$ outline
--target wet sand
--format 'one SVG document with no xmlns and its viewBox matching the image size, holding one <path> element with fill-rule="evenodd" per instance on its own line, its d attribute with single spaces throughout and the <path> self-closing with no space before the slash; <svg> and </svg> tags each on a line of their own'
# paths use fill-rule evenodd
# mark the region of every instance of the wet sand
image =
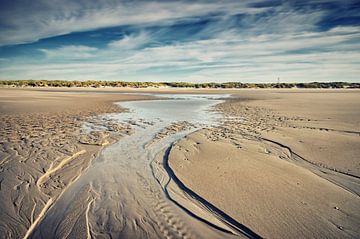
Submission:
<svg viewBox="0 0 360 239">
<path fill-rule="evenodd" d="M 1 168 L 0 176 L 1 218 L 0 238 L 47 238 L 51 236 L 59 238 L 101 238 L 121 236 L 127 238 L 256 238 L 260 237 L 273 238 L 293 237 L 298 238 L 359 238 L 360 219 L 359 142 L 360 120 L 360 90 L 273 90 L 119 89 L 69 89 L 38 89 L 0 89 L 1 132 Z M 147 121 L 143 119 L 120 121 L 98 116 L 104 113 L 118 113 L 123 110 L 112 103 L 127 100 L 151 99 L 148 95 L 121 95 L 116 92 L 177 94 L 182 93 L 233 94 L 234 98 L 218 105 L 214 110 L 222 113 L 225 117 L 221 124 L 213 127 L 187 121 L 183 119 L 176 121 Z M 186 135 L 204 126 L 205 129 Z M 143 147 L 135 147 L 139 142 L 144 143 Z M 99 155 L 100 150 L 110 145 Z"/>
<path fill-rule="evenodd" d="M 260 235 L 267 238 L 357 238 L 360 234 L 360 180 L 359 176 L 360 156 L 360 91 L 312 90 L 245 90 L 239 92 L 236 98 L 218 106 L 218 110 L 229 116 L 221 127 L 210 130 L 203 130 L 195 133 L 174 145 L 169 152 L 169 164 L 179 179 L 191 189 L 228 214 Z"/>
<path fill-rule="evenodd" d="M 153 161 L 156 155 L 176 140 L 193 131 L 202 127 L 209 126 L 215 113 L 207 112 L 208 108 L 221 101 L 201 98 L 205 96 L 176 95 L 176 99 L 167 99 L 152 101 L 122 102 L 120 106 L 129 109 L 127 113 L 107 115 L 113 120 L 131 124 L 134 129 L 134 134 L 123 138 L 115 144 L 105 149 L 102 153 L 73 185 L 69 187 L 49 211 L 31 235 L 31 238 L 45 238 L 52 237 L 61 238 L 72 235 L 78 238 L 92 237 L 97 238 L 231 238 L 237 237 L 237 232 L 226 231 L 227 225 L 219 221 L 217 227 L 211 224 L 211 220 L 200 220 L 181 207 L 191 205 L 190 201 L 180 204 L 167 194 L 167 187 L 161 188 L 158 181 L 169 180 L 167 173 L 160 172 L 161 166 Z"/>
<path fill-rule="evenodd" d="M 69 185 L 85 171 L 104 146 L 114 142 L 124 135 L 131 133 L 130 129 L 120 124 L 106 123 L 98 121 L 96 116 L 103 113 L 120 112 L 121 108 L 112 103 L 116 101 L 135 100 L 149 98 L 148 96 L 142 96 L 106 94 L 64 93 L 14 89 L 0 89 L 0 218 L 0 238 L 20 238 L 28 236 L 36 224 L 40 221 L 47 210 Z M 84 121 L 89 121 L 96 125 L 103 127 L 101 131 L 91 133 L 81 132 L 81 126 Z"/>
</svg>

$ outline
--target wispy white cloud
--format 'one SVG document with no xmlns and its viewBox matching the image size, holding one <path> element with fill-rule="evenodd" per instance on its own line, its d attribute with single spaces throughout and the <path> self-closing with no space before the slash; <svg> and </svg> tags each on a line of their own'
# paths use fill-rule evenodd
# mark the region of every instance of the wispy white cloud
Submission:
<svg viewBox="0 0 360 239">
<path fill-rule="evenodd" d="M 193 81 L 199 82 L 220 81 L 266 82 L 276 80 L 278 76 L 283 81 L 291 82 L 316 81 L 359 81 L 360 69 L 360 30 L 358 26 L 340 26 L 319 31 L 319 24 L 326 14 L 325 10 L 299 9 L 286 2 L 282 4 L 260 8 L 252 7 L 248 4 L 260 1 L 226 1 L 222 2 L 210 1 L 143 2 L 134 5 L 130 2 L 115 2 L 107 1 L 100 3 L 84 0 L 82 8 L 76 3 L 63 4 L 56 9 L 50 4 L 43 2 L 49 10 L 31 18 L 31 24 L 27 25 L 26 18 L 15 21 L 16 28 L 7 30 L 0 38 L 0 44 L 24 42 L 75 31 L 81 31 L 109 26 L 132 25 L 129 30 L 117 39 L 104 40 L 101 46 L 93 47 L 80 43 L 53 48 L 39 47 L 45 57 L 40 59 L 36 65 L 24 58 L 20 61 L 6 62 L 0 69 L 0 77 L 20 79 L 58 79 L 81 80 L 95 79 L 102 80 Z M 198 17 L 216 15 L 214 20 L 196 27 Z M 191 28 L 188 35 L 177 38 L 179 33 L 187 27 Z M 178 22 L 190 24 L 177 28 Z"/>
<path fill-rule="evenodd" d="M 42 52 L 49 58 L 55 58 L 64 60 L 69 59 L 82 59 L 91 58 L 96 56 L 95 54 L 98 49 L 97 48 L 80 45 L 72 45 L 68 46 L 64 46 L 56 49 L 38 49 Z"/>
<path fill-rule="evenodd" d="M 141 33 L 131 35 L 127 35 L 123 37 L 123 38 L 119 40 L 111 41 L 108 45 L 109 47 L 123 50 L 127 50 L 136 49 L 141 47 L 147 43 L 151 40 L 150 36 L 147 33 L 143 32 L 139 32 Z"/>
<path fill-rule="evenodd" d="M 109 80 L 119 80 L 194 81 L 200 82 L 217 81 L 236 81 L 263 82 L 274 81 L 279 76 L 283 82 L 322 81 L 339 80 L 356 81 L 360 72 L 359 64 L 360 52 L 356 51 L 342 50 L 340 46 L 351 49 L 357 46 L 347 42 L 352 39 L 360 37 L 360 33 L 355 31 L 351 28 L 338 29 L 324 33 L 308 33 L 301 35 L 295 34 L 279 39 L 278 35 L 268 35 L 243 37 L 232 32 L 228 34 L 224 33 L 212 39 L 187 42 L 164 46 L 158 46 L 145 48 L 119 55 L 111 44 L 105 49 L 98 50 L 82 46 L 74 46 L 52 52 L 51 57 L 63 59 L 64 55 L 82 48 L 83 54 L 91 54 L 97 60 L 84 63 L 76 63 L 72 62 L 60 64 L 51 63 L 45 64 L 28 64 L 6 67 L 0 70 L 0 75 L 14 74 L 14 71 L 22 73 L 13 78 L 35 78 L 84 80 L 88 79 Z M 149 40 L 148 36 L 135 35 L 127 38 L 142 39 L 140 44 Z M 120 45 L 127 48 L 126 39 Z M 336 45 L 340 50 L 331 49 Z M 304 51 L 300 53 L 292 53 L 292 51 Z"/>
<path fill-rule="evenodd" d="M 239 13 L 261 11 L 261 9 L 252 8 L 247 6 L 250 1 L 229 1 L 215 2 L 207 1 L 203 2 L 181 1 L 171 1 L 167 2 L 163 1 L 113 1 L 109 0 L 97 1 L 80 0 L 78 1 L 64 0 L 42 1 L 25 1 L 15 0 L 6 8 L 0 9 L 0 21 L 4 25 L 9 27 L 1 29 L 0 45 L 15 44 L 38 41 L 40 39 L 61 35 L 73 32 L 117 26 L 126 25 L 133 25 L 170 24 L 178 19 L 191 18 L 205 16 L 212 13 L 233 14 Z"/>
</svg>

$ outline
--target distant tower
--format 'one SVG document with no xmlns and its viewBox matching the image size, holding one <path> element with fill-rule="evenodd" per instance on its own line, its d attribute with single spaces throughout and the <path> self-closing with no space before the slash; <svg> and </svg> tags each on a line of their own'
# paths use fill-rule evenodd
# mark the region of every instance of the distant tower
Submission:
<svg viewBox="0 0 360 239">
<path fill-rule="evenodd" d="M 280 78 L 278 76 L 277 81 L 278 86 L 280 83 Z"/>
</svg>

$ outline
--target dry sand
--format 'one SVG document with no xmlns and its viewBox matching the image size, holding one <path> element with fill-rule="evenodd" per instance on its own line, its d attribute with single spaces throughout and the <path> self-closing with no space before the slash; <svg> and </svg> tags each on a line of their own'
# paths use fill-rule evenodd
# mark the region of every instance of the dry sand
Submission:
<svg viewBox="0 0 360 239">
<path fill-rule="evenodd" d="M 129 128 L 109 122 L 103 125 L 103 130 L 90 133 L 82 133 L 80 129 L 82 122 L 89 121 L 95 124 L 100 124 L 95 116 L 103 113 L 118 112 L 122 110 L 112 103 L 116 101 L 144 99 L 150 97 L 144 96 L 109 94 L 96 94 L 60 92 L 50 92 L 33 90 L 13 89 L 0 89 L 0 219 L 0 238 L 19 238 L 28 236 L 33 228 L 41 219 L 47 210 L 65 189 L 70 184 L 86 169 L 102 148 L 120 138 L 122 134 L 132 133 Z"/>
<path fill-rule="evenodd" d="M 169 166 L 184 185 L 202 198 L 203 202 L 197 205 L 198 198 L 191 198 L 170 182 L 167 189 L 172 198 L 191 212 L 210 223 L 223 229 L 234 232 L 230 237 L 248 232 L 268 238 L 358 238 L 360 234 L 360 164 L 359 160 L 360 152 L 360 90 L 245 90 L 113 89 L 73 89 L 43 88 L 39 89 L 0 89 L 0 161 L 0 238 L 19 238 L 28 236 L 63 192 L 72 183 L 86 170 L 102 148 L 132 131 L 126 126 L 97 120 L 96 116 L 102 113 L 122 111 L 113 105 L 113 101 L 145 99 L 149 96 L 120 95 L 115 92 L 196 93 L 232 93 L 236 97 L 216 107 L 227 116 L 223 124 L 217 128 L 201 130 L 188 136 L 174 145 L 155 160 L 155 175 L 161 184 L 166 184 L 168 175 L 162 164 L 165 155 Z M 94 198 L 85 190 L 70 208 L 64 209 L 85 216 Z M 69 213 L 64 223 L 70 225 L 74 219 L 80 221 L 68 237 L 86 237 L 90 235 L 83 223 L 94 219 L 74 217 Z M 193 127 L 185 122 L 178 122 L 161 131 L 154 137 L 154 142 L 172 134 Z M 179 218 L 184 218 L 185 211 L 175 207 L 167 207 L 155 212 L 165 216 L 164 223 Z M 80 127 L 84 121 L 100 126 L 103 130 L 91 133 L 81 132 Z M 204 225 L 195 221 L 190 224 L 198 233 L 209 232 Z M 150 181 L 144 181 L 143 185 L 149 185 Z M 159 205 L 170 203 L 158 201 Z M 168 216 L 168 208 L 173 208 Z M 172 224 L 174 231 L 179 229 Z"/>
<path fill-rule="evenodd" d="M 358 238 L 360 234 L 360 134 L 360 91 L 324 90 L 243 90 L 235 94 L 235 99 L 219 105 L 218 109 L 230 117 L 223 125 L 211 130 L 202 130 L 191 135 L 174 145 L 169 154 L 169 165 L 174 171 L 176 176 L 189 188 L 218 208 L 263 237 L 270 238 Z"/>
</svg>

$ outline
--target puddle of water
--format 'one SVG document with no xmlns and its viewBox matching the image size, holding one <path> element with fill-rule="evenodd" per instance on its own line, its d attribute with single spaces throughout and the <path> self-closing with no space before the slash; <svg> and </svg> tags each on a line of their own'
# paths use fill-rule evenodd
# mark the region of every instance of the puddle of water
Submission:
<svg viewBox="0 0 360 239">
<path fill-rule="evenodd" d="M 165 97 L 171 97 L 171 99 L 147 101 L 133 101 L 117 103 L 122 107 L 129 109 L 131 111 L 127 113 L 117 114 L 111 117 L 120 121 L 133 120 L 144 120 L 152 122 L 162 122 L 162 124 L 171 123 L 179 121 L 187 121 L 194 124 L 206 125 L 210 126 L 217 123 L 221 116 L 215 112 L 208 111 L 212 108 L 211 107 L 221 102 L 222 101 L 218 99 L 225 96 L 223 95 L 174 95 L 170 96 L 168 95 Z M 157 96 L 161 95 L 154 95 Z"/>
</svg>

